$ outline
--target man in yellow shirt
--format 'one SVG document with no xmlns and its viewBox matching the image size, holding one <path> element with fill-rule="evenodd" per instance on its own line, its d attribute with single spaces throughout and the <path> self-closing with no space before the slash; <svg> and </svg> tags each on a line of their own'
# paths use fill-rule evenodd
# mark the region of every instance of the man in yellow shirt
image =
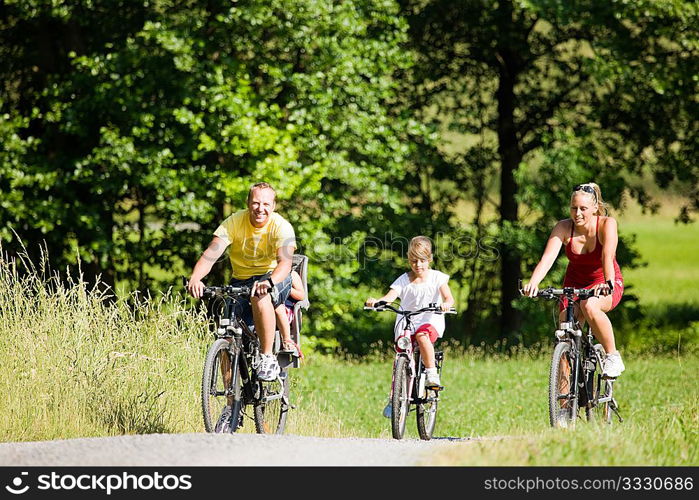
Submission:
<svg viewBox="0 0 699 500">
<path fill-rule="evenodd" d="M 251 302 L 254 324 L 261 345 L 262 357 L 258 373 L 259 378 L 266 381 L 273 380 L 279 375 L 280 367 L 272 352 L 276 322 L 275 309 L 283 306 L 291 288 L 291 277 L 292 257 L 296 246 L 294 230 L 290 223 L 274 211 L 276 206 L 274 189 L 268 183 L 257 183 L 250 188 L 247 201 L 247 209 L 235 213 L 224 220 L 214 233 L 214 237 L 196 264 L 189 281 L 188 290 L 193 297 L 198 298 L 202 296 L 204 285 L 201 280 L 209 273 L 213 265 L 230 245 L 229 255 L 233 271 L 233 286 L 253 286 Z M 258 281 L 260 277 L 270 272 L 275 294 L 268 281 Z"/>
</svg>

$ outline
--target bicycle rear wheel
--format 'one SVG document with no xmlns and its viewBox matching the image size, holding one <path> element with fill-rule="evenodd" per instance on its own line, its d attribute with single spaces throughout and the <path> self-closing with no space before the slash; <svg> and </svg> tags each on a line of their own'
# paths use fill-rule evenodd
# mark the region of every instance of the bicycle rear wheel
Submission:
<svg viewBox="0 0 699 500">
<path fill-rule="evenodd" d="M 392 434 L 395 439 L 402 439 L 405 432 L 407 417 L 409 410 L 409 369 L 407 357 L 399 356 L 395 363 L 393 377 L 394 377 L 392 399 L 392 413 L 391 417 L 392 429 Z"/>
<path fill-rule="evenodd" d="M 577 416 L 578 404 L 577 397 L 573 397 L 572 392 L 574 392 L 573 382 L 574 378 L 573 369 L 574 363 L 572 358 L 570 342 L 560 342 L 555 347 L 551 362 L 549 382 L 549 410 L 550 424 L 552 427 L 561 428 L 570 426 L 574 426 Z"/>
<path fill-rule="evenodd" d="M 425 389 L 425 399 L 417 404 L 416 410 L 417 424 L 419 436 L 423 440 L 430 440 L 433 435 L 436 423 L 439 398 L 439 391 L 430 389 Z M 441 376 L 443 352 L 435 352 L 435 358 L 438 371 Z M 421 362 L 419 366 L 423 366 Z"/>
<path fill-rule="evenodd" d="M 439 392 L 431 389 L 426 389 L 426 397 L 424 402 L 418 403 L 416 411 L 418 432 L 422 440 L 431 440 L 435 428 L 438 405 L 438 396 Z"/>
<path fill-rule="evenodd" d="M 289 375 L 288 370 L 282 370 L 277 380 L 267 382 L 257 381 L 260 386 L 260 397 L 254 401 L 254 417 L 257 433 L 264 434 L 283 434 L 285 428 L 289 407 Z"/>
<path fill-rule="evenodd" d="M 225 408 L 232 398 L 230 424 L 225 431 L 235 432 L 239 426 L 242 405 L 239 373 L 231 369 L 232 361 L 229 352 L 231 348 L 229 339 L 218 339 L 210 346 L 205 359 L 201 389 L 202 410 L 205 428 L 207 432 L 221 432 L 216 427 Z"/>
</svg>

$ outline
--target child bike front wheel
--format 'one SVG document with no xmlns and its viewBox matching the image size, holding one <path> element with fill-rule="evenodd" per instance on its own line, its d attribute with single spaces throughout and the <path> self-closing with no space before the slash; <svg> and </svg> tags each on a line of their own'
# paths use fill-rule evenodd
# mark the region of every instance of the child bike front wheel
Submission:
<svg viewBox="0 0 699 500">
<path fill-rule="evenodd" d="M 405 432 L 410 397 L 409 392 L 409 382 L 410 380 L 408 359 L 403 356 L 399 356 L 396 360 L 394 367 L 394 383 L 392 397 L 392 413 L 391 417 L 392 425 L 392 434 L 395 439 L 402 439 Z"/>
</svg>

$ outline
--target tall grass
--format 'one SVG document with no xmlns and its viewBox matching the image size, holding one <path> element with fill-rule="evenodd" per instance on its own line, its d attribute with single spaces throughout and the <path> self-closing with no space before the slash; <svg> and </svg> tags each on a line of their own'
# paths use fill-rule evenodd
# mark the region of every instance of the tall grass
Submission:
<svg viewBox="0 0 699 500">
<path fill-rule="evenodd" d="M 88 289 L 84 283 L 62 282 L 56 274 L 44 280 L 40 271 L 18 273 L 17 262 L 3 259 L 0 263 L 0 358 L 3 368 L 0 378 L 0 411 L 4 416 L 0 431 L 1 440 L 31 440 L 116 434 L 199 430 L 197 423 L 184 416 L 195 411 L 199 370 L 191 360 L 200 359 L 205 345 L 201 327 L 204 320 L 180 299 L 167 295 L 146 301 L 135 296 L 113 303 L 106 293 Z M 24 262 L 24 268 L 31 268 L 31 263 Z"/>
</svg>

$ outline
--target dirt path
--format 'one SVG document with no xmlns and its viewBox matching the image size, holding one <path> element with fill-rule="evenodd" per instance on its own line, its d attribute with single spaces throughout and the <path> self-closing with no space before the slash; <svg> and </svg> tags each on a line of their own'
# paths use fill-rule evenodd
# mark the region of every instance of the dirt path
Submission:
<svg viewBox="0 0 699 500">
<path fill-rule="evenodd" d="M 25 465 L 36 466 L 173 466 L 197 465 L 299 465 L 320 466 L 331 465 L 368 466 L 429 464 L 431 455 L 443 447 L 479 439 L 437 439 L 427 442 L 416 440 L 399 441 L 383 439 L 355 438 L 325 438 L 285 435 L 280 436 L 251 434 L 219 435 L 200 433 L 186 434 L 167 434 L 137 435 L 21 443 L 0 443 L 0 465 L 11 466 Z"/>
</svg>

